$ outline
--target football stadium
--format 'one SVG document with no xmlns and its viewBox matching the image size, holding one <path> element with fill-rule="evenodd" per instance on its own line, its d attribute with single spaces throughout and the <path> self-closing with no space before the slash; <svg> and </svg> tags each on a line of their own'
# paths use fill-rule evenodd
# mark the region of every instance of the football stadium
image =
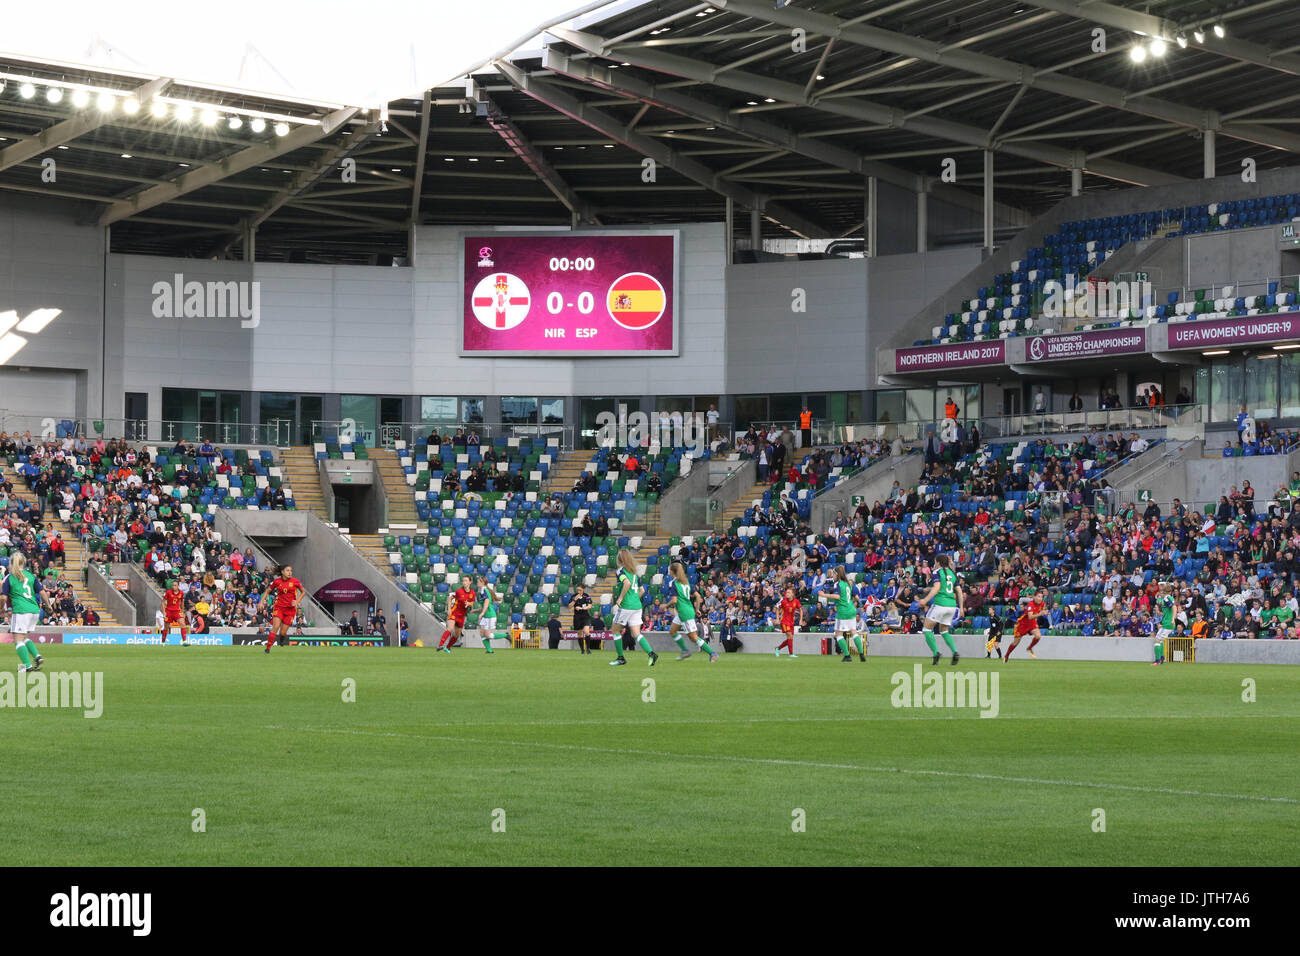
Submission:
<svg viewBox="0 0 1300 956">
<path fill-rule="evenodd" d="M 13 867 L 520 866 L 1257 867 L 1294 865 L 1300 834 L 1300 51 L 1290 0 L 596 0 L 498 1 L 468 11 L 411 5 L 412 22 L 381 43 L 339 16 L 319 45 L 288 7 L 238 25 L 211 9 L 163 44 L 142 19 L 101 35 L 74 16 L 0 41 L 0 815 L 1 862 Z"/>
</svg>

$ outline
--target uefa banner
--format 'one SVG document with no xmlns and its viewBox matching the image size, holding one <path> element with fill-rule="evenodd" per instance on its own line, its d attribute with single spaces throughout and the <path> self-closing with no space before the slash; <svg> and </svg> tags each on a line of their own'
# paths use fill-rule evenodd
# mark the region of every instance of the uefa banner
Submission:
<svg viewBox="0 0 1300 956">
<path fill-rule="evenodd" d="M 934 369 L 962 368 L 1005 363 L 1006 357 L 1006 342 L 1000 339 L 994 341 L 900 348 L 895 351 L 896 372 L 923 371 Z"/>
<path fill-rule="evenodd" d="M 1144 352 L 1147 347 L 1146 328 L 1127 328 L 1121 329 L 1066 333 L 1030 337 L 1026 341 L 1026 359 L 1031 362 L 1046 361 L 1063 361 Z"/>
<path fill-rule="evenodd" d="M 674 355 L 678 354 L 676 286 L 678 236 L 674 231 L 658 234 L 487 234 L 463 236 L 463 280 L 462 355 Z"/>
<path fill-rule="evenodd" d="M 1171 350 L 1262 343 L 1300 339 L 1300 315 L 1270 314 L 1222 320 L 1170 323 L 1168 327 L 1168 346 Z"/>
</svg>

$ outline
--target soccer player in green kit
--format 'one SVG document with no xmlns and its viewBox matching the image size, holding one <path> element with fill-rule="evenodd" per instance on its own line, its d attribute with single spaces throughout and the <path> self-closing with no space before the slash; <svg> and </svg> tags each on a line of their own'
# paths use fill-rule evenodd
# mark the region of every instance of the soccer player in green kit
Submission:
<svg viewBox="0 0 1300 956">
<path fill-rule="evenodd" d="M 1161 622 L 1156 634 L 1156 640 L 1164 642 L 1174 635 L 1176 625 L 1175 621 L 1177 607 L 1177 603 L 1172 591 L 1172 585 L 1168 582 L 1162 582 L 1156 602 L 1157 606 L 1161 611 Z"/>
<path fill-rule="evenodd" d="M 837 646 L 843 655 L 842 662 L 852 662 L 851 648 L 856 647 L 860 660 L 865 663 L 864 639 L 856 634 L 857 626 L 857 609 L 853 602 L 847 573 L 842 565 L 835 567 L 836 592 L 825 592 L 827 597 L 833 594 L 836 598 L 835 609 L 835 637 Z"/>
<path fill-rule="evenodd" d="M 964 610 L 964 592 L 957 582 L 957 574 L 952 570 L 949 555 L 941 554 L 936 557 L 938 568 L 935 573 L 935 579 L 929 591 L 918 603 L 922 606 L 930 605 L 925 620 L 924 638 L 933 656 L 932 664 L 937 664 L 941 656 L 937 649 L 934 627 L 942 628 L 940 632 L 952 653 L 952 665 L 958 664 L 959 656 L 951 635 L 951 626 Z"/>
<path fill-rule="evenodd" d="M 0 597 L 6 598 L 12 610 L 9 630 L 12 635 L 21 664 L 19 673 L 40 669 L 43 660 L 34 642 L 27 635 L 34 631 L 40 619 L 42 585 L 36 577 L 25 570 L 26 558 L 20 551 L 11 557 L 8 574 L 0 588 Z"/>
<path fill-rule="evenodd" d="M 683 565 L 679 562 L 673 562 L 670 567 L 670 573 L 674 580 L 675 616 L 670 628 L 670 634 L 682 652 L 677 659 L 683 660 L 691 656 L 686 640 L 678 633 L 681 629 L 692 636 L 700 650 L 708 654 L 710 662 L 716 662 L 719 656 L 704 638 L 698 634 L 697 612 L 691 587 Z"/>
<path fill-rule="evenodd" d="M 499 595 L 490 584 L 485 576 L 479 575 L 477 579 L 479 596 L 482 601 L 478 626 L 480 636 L 487 653 L 492 654 L 491 640 L 497 636 L 508 637 L 508 634 L 496 634 L 497 619 L 497 606 L 501 599 Z"/>
<path fill-rule="evenodd" d="M 619 551 L 617 558 L 618 568 L 616 582 L 617 591 L 615 597 L 617 608 L 614 619 L 615 631 L 621 627 L 627 627 L 632 638 L 649 654 L 649 666 L 653 667 L 659 658 L 646 638 L 640 634 L 643 610 L 638 569 L 630 549 L 624 548 Z M 627 664 L 623 653 L 621 640 L 616 638 L 614 644 L 618 655 L 615 661 L 610 662 L 610 667 Z"/>
</svg>

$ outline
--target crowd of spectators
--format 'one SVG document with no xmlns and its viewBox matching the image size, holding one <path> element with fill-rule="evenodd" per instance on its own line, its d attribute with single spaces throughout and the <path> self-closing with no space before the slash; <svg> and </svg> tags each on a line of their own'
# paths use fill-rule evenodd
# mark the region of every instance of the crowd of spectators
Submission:
<svg viewBox="0 0 1300 956">
<path fill-rule="evenodd" d="M 201 513 L 184 514 L 178 494 L 163 489 L 205 485 L 226 474 L 232 484 L 242 480 L 244 470 L 205 438 L 194 443 L 181 439 L 166 454 L 180 463 L 169 482 L 146 447 L 137 448 L 120 439 L 61 438 L 44 440 L 0 434 L 0 456 L 25 455 L 36 472 L 25 477 L 38 506 L 17 505 L 0 529 L 0 543 L 18 536 L 34 571 L 62 561 L 63 543 L 57 533 L 41 527 L 39 517 L 46 509 L 68 512 L 68 525 L 91 546 L 95 562 L 138 561 L 161 591 L 173 580 L 186 595 L 186 611 L 199 634 L 211 626 L 228 627 L 259 626 L 269 618 L 258 602 L 267 582 L 267 569 L 259 569 L 252 553 L 225 546 Z M 284 508 L 283 489 L 274 489 L 269 504 Z M 71 614 L 75 605 L 62 598 L 59 604 Z M 23 507 L 36 518 L 23 518 Z"/>
<path fill-rule="evenodd" d="M 80 600 L 72 583 L 63 576 L 66 565 L 65 544 L 59 532 L 46 524 L 38 504 L 19 494 L 7 477 L 0 484 L 0 555 L 9 556 L 20 552 L 26 557 L 28 571 L 42 580 L 45 609 L 44 623 L 51 625 L 99 625 L 99 615 Z M 14 448 L 16 442 L 7 435 L 0 435 L 0 447 Z"/>
<path fill-rule="evenodd" d="M 807 630 L 830 626 L 830 610 L 817 596 L 831 587 L 830 568 L 850 554 L 862 569 L 853 590 L 866 628 L 888 631 L 920 631 L 922 610 L 916 600 L 932 583 L 936 554 L 949 554 L 967 589 L 967 627 L 975 616 L 1014 617 L 1014 609 L 1039 588 L 1048 588 L 1051 625 L 1087 634 L 1150 635 L 1161 625 L 1155 599 L 1161 581 L 1170 581 L 1176 601 L 1175 632 L 1189 636 L 1297 638 L 1300 634 L 1300 471 L 1262 503 L 1248 481 L 1233 487 L 1215 506 L 1198 509 L 1175 500 L 1166 515 L 1157 503 L 1118 506 L 1105 480 L 1085 477 L 1083 462 L 1102 449 L 1120 458 L 1134 451 L 1135 436 L 1093 434 L 1070 446 L 1041 441 L 1035 457 L 1018 468 L 985 454 L 932 462 L 918 486 L 904 487 L 896 482 L 887 499 L 836 514 L 822 533 L 813 536 L 784 499 L 752 513 L 760 536 L 738 537 L 716 534 L 681 549 L 679 558 L 694 572 L 709 622 L 742 630 L 775 626 L 781 591 L 790 583 L 808 610 Z M 1022 509 L 1007 512 L 1004 501 L 1011 490 L 1028 492 Z M 949 507 L 944 502 L 935 485 L 950 485 Z M 1048 492 L 1055 492 L 1056 511 L 1044 510 Z M 668 603 L 656 597 L 656 613 L 668 614 Z"/>
</svg>

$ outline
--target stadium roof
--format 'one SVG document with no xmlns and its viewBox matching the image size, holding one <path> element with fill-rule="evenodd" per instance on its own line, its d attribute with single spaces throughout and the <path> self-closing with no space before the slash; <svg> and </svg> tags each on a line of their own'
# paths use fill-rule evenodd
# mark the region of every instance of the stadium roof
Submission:
<svg viewBox="0 0 1300 956">
<path fill-rule="evenodd" d="M 1300 54 L 1277 45 L 1294 24 L 1293 1 L 1100 0 L 659 0 L 589 4 L 549 28 L 544 49 L 503 50 L 459 79 L 381 110 L 176 83 L 162 77 L 0 56 L 0 187 L 80 202 L 85 221 L 112 224 L 112 250 L 204 257 L 242 255 L 246 226 L 255 224 L 257 259 L 361 263 L 404 255 L 411 223 L 644 224 L 722 219 L 728 196 L 738 211 L 762 207 L 765 236 L 838 237 L 863 233 L 865 177 L 932 192 L 979 210 L 985 148 L 994 151 L 995 194 L 1006 222 L 1042 211 L 1070 193 L 1071 166 L 1082 167 L 1085 190 L 1178 182 L 1203 176 L 1205 130 L 1212 130 L 1217 172 L 1236 172 L 1247 157 L 1263 169 L 1300 162 Z M 134 92 L 140 108 L 133 115 L 73 105 L 77 86 Z M 175 101 L 210 104 L 219 119 L 212 127 L 176 119 Z M 944 158 L 957 161 L 955 186 L 937 181 Z M 57 181 L 42 182 L 43 159 L 56 159 Z M 356 160 L 356 183 L 343 182 L 341 165 Z M 164 119 L 152 115 L 151 97 L 171 104 Z M 62 83 L 67 96 L 49 103 L 47 85 Z M 654 182 L 642 179 L 646 156 L 657 161 Z M 1105 30 L 1106 52 L 1095 50 L 1096 28 Z M 1155 36 L 1166 40 L 1162 56 L 1150 50 Z M 29 79 L 36 93 L 24 99 L 20 87 Z"/>
</svg>

